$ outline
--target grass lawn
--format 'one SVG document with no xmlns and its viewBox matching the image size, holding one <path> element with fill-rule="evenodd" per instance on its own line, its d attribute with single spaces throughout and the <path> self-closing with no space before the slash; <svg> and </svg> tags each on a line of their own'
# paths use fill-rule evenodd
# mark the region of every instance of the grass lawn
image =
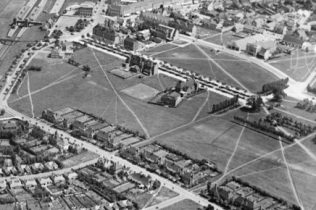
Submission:
<svg viewBox="0 0 316 210">
<path fill-rule="evenodd" d="M 212 43 L 219 44 L 219 45 L 222 44 L 222 40 L 223 42 L 223 44 L 227 44 L 228 42 L 237 40 L 241 39 L 239 37 L 233 36 L 233 32 L 229 31 L 229 32 L 224 33 L 222 37 L 222 38 L 221 40 L 221 36 L 220 34 L 215 36 L 209 37 L 211 38 L 207 38 L 204 40 Z"/>
<path fill-rule="evenodd" d="M 95 153 L 88 151 L 84 151 L 86 152 L 83 152 L 70 158 L 63 161 L 64 167 L 67 168 L 75 166 L 81 163 L 83 163 L 97 158 L 100 156 Z"/>
<path fill-rule="evenodd" d="M 142 209 L 152 197 L 154 195 L 148 192 L 142 193 L 133 193 L 129 192 L 127 195 L 127 198 L 131 199 L 134 202 L 138 204 L 139 209 Z"/>
<path fill-rule="evenodd" d="M 129 128 L 142 131 L 139 126 L 134 116 L 128 111 L 123 102 L 117 100 L 113 92 L 100 67 L 96 65 L 95 58 L 89 49 L 84 49 L 76 52 L 75 59 L 84 62 L 92 68 L 92 72 L 90 76 L 83 78 L 82 71 L 78 69 L 78 71 L 66 63 L 62 63 L 51 65 L 45 60 L 32 60 L 36 65 L 43 66 L 42 72 L 30 72 L 30 86 L 31 92 L 36 91 L 32 95 L 35 116 L 40 116 L 43 110 L 49 108 L 56 110 L 69 106 L 103 117 L 112 123 L 119 123 Z M 96 52 L 96 55 L 102 64 L 103 70 L 107 72 L 108 76 L 116 89 L 126 103 L 135 113 L 148 130 L 151 135 L 155 135 L 186 123 L 193 119 L 201 104 L 205 101 L 206 93 L 195 96 L 195 97 L 185 101 L 177 108 L 173 109 L 149 104 L 145 101 L 133 98 L 121 92 L 121 90 L 131 87 L 139 83 L 142 83 L 158 90 L 162 90 L 168 87 L 172 87 L 176 84 L 175 80 L 162 76 L 144 77 L 140 79 L 137 77 L 126 80 L 116 77 L 109 72 L 112 67 L 120 65 L 121 61 L 109 55 Z M 27 80 L 26 78 L 19 91 L 21 97 L 23 94 L 25 98 L 19 99 L 15 96 L 10 97 L 10 106 L 30 115 L 30 108 L 27 89 Z M 59 78 L 59 83 L 51 83 Z M 59 97 L 50 97 L 56 95 L 57 92 Z M 201 116 L 208 113 L 201 112 Z M 210 100 L 214 99 L 211 95 Z"/>
<path fill-rule="evenodd" d="M 316 205 L 315 197 L 316 193 L 316 191 L 315 187 L 310 187 L 312 186 L 316 186 L 316 177 L 307 174 L 299 171 L 292 171 L 293 180 L 295 183 L 298 195 L 302 201 L 302 203 L 304 207 L 306 210 L 309 209 L 314 210 Z"/>
<path fill-rule="evenodd" d="M 262 85 L 278 79 L 278 78 L 269 72 L 257 65 L 227 54 L 223 53 L 216 54 L 210 51 L 210 48 L 205 47 L 201 48 L 209 55 L 221 66 L 234 77 L 251 91 L 254 92 L 261 91 Z M 260 80 L 257 79 L 260 78 Z"/>
<path fill-rule="evenodd" d="M 239 126 L 226 120 L 214 117 L 207 121 L 202 123 L 199 123 L 189 128 L 184 128 L 177 131 L 165 137 L 157 139 L 158 142 L 165 144 L 169 146 L 177 149 L 185 153 L 194 158 L 205 159 L 215 162 L 220 170 L 224 169 L 228 160 L 234 149 L 235 144 L 239 134 L 242 128 Z"/>
<path fill-rule="evenodd" d="M 159 204 L 160 203 L 167 200 L 177 196 L 179 194 L 173 191 L 168 188 L 164 187 L 163 186 L 159 192 L 148 205 L 148 207 Z"/>
<path fill-rule="evenodd" d="M 280 57 L 281 58 L 271 60 L 269 63 L 273 66 L 277 68 L 287 74 L 292 78 L 297 81 L 305 81 L 309 75 L 316 66 L 315 52 L 294 51 L 292 55 L 288 55 Z"/>
<path fill-rule="evenodd" d="M 202 207 L 202 206 L 198 204 L 191 200 L 187 199 L 186 199 L 182 201 L 181 201 L 167 207 L 162 209 L 163 210 L 184 210 L 182 209 L 191 210 L 197 210 Z"/>
<path fill-rule="evenodd" d="M 166 43 L 167 44 L 163 44 L 156 47 L 154 47 L 142 52 L 142 53 L 146 55 L 150 55 L 162 52 L 168 50 L 175 49 L 178 47 L 172 44 Z"/>
<path fill-rule="evenodd" d="M 283 100 L 282 105 L 279 107 L 278 108 L 285 111 L 293 114 L 298 115 L 305 118 L 316 122 L 315 120 L 316 118 L 316 113 L 312 113 L 301 109 L 295 108 L 296 104 L 300 101 L 288 97 Z M 282 112 L 280 112 L 283 114 L 286 114 Z M 301 118 L 300 120 L 302 120 Z"/>
<path fill-rule="evenodd" d="M 203 54 L 193 45 L 189 45 L 183 48 L 178 48 L 158 55 L 157 57 L 162 60 L 166 61 L 172 64 L 201 74 L 221 81 L 234 86 L 240 87 L 237 83 L 224 72 L 216 65 L 211 61 Z M 214 60 L 230 74 L 234 77 L 246 87 L 251 91 L 256 92 L 261 90 L 263 84 L 276 80 L 277 78 L 273 75 L 262 68 L 256 65 L 237 58 L 224 53 L 216 54 L 210 51 L 210 48 L 205 47 L 201 47 L 204 52 L 211 56 Z M 257 78 L 261 78 L 259 82 Z"/>
</svg>

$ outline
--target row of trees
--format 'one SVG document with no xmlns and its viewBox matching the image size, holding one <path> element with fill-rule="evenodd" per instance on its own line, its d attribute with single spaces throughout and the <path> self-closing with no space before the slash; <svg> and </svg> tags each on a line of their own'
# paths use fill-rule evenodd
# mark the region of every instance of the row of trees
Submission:
<svg viewBox="0 0 316 210">
<path fill-rule="evenodd" d="M 29 66 L 27 70 L 30 71 L 37 71 L 38 72 L 42 70 L 42 67 L 38 66 L 30 66 L 30 68 Z"/>
<path fill-rule="evenodd" d="M 266 115 L 265 121 L 270 122 L 272 125 L 276 125 L 286 127 L 295 132 L 296 137 L 305 136 L 313 132 L 316 128 L 316 127 L 312 127 L 311 125 L 305 124 L 301 122 L 297 121 L 290 117 L 286 116 L 284 116 L 280 113 L 273 113 L 267 116 Z"/>
<path fill-rule="evenodd" d="M 303 99 L 305 100 L 300 101 L 296 104 L 295 108 L 301 109 L 311 113 L 315 113 L 316 111 L 316 105 L 312 102 L 314 101 L 307 99 Z"/>
<path fill-rule="evenodd" d="M 283 132 L 279 130 L 278 130 L 273 126 L 269 125 L 261 120 L 255 121 L 251 121 L 245 118 L 237 116 L 234 116 L 234 120 L 241 122 L 254 128 L 260 131 L 269 133 L 288 140 L 288 141 L 293 142 L 294 140 L 294 136 L 286 134 Z"/>
<path fill-rule="evenodd" d="M 211 113 L 214 113 L 219 111 L 223 111 L 233 107 L 235 107 L 239 105 L 238 100 L 239 99 L 238 95 L 237 95 L 230 99 L 227 99 L 218 103 L 219 104 L 213 104 Z"/>
</svg>

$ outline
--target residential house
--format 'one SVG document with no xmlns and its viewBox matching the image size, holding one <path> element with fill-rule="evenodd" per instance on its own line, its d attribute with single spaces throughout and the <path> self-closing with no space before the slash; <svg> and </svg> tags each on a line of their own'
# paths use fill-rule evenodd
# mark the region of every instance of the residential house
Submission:
<svg viewBox="0 0 316 210">
<path fill-rule="evenodd" d="M 77 179 L 78 175 L 77 173 L 73 172 L 72 172 L 66 175 L 67 182 L 68 181 L 70 184 L 73 180 Z"/>
<path fill-rule="evenodd" d="M 49 171 L 57 170 L 58 169 L 58 165 L 53 161 L 51 161 L 44 163 L 45 170 L 46 169 Z"/>
<path fill-rule="evenodd" d="M 31 165 L 31 169 L 33 173 L 37 173 L 41 172 L 44 168 L 43 164 L 41 163 L 34 163 Z"/>
<path fill-rule="evenodd" d="M 66 179 L 61 175 L 58 175 L 53 177 L 53 181 L 55 185 L 61 185 L 66 183 Z"/>
<path fill-rule="evenodd" d="M 118 135 L 112 135 L 112 134 L 111 132 L 108 140 L 108 144 L 109 142 L 110 146 L 115 147 L 119 146 L 121 142 L 122 141 L 127 138 L 129 138 L 133 136 L 133 134 L 121 133 Z"/>
<path fill-rule="evenodd" d="M 23 185 L 22 184 L 20 180 L 21 179 L 14 178 L 8 181 L 8 182 L 10 189 L 17 189 L 22 188 Z"/>
<path fill-rule="evenodd" d="M 20 128 L 18 124 L 17 120 L 4 120 L 6 121 L 1 121 L 0 124 L 0 132 L 9 133 L 11 133 L 16 134 Z"/>
<path fill-rule="evenodd" d="M 264 200 L 265 198 L 257 193 L 253 193 L 255 194 L 252 194 L 246 197 L 245 202 L 244 201 L 243 205 L 245 209 L 254 210 L 259 210 L 261 209 L 260 204 L 260 202 Z"/>
<path fill-rule="evenodd" d="M 0 183 L 0 191 L 2 191 L 6 189 L 7 185 L 5 180 L 1 180 Z"/>
<path fill-rule="evenodd" d="M 64 119 L 63 123 L 67 126 L 68 129 L 76 119 L 76 118 L 80 117 L 84 115 L 83 113 L 76 110 L 74 111 L 69 113 L 62 116 Z"/>
<path fill-rule="evenodd" d="M 103 141 L 104 142 L 108 140 L 109 134 L 111 132 L 117 129 L 116 128 L 116 127 L 111 125 L 106 127 L 105 127 L 101 129 L 96 133 L 95 138 L 100 141 Z"/>
<path fill-rule="evenodd" d="M 46 177 L 47 178 L 41 178 L 39 181 L 40 186 L 44 188 L 49 186 L 52 185 L 53 182 L 52 181 L 50 178 Z"/>
<path fill-rule="evenodd" d="M 170 160 L 171 159 L 166 159 L 165 162 L 165 166 L 167 170 L 174 174 L 176 174 L 180 175 L 183 171 L 186 166 L 190 164 L 191 164 L 191 160 L 187 160 L 183 159 L 180 160 L 175 162 Z"/>
<path fill-rule="evenodd" d="M 47 109 L 43 111 L 42 114 L 42 118 L 48 121 L 49 122 L 53 123 L 55 124 L 63 121 L 62 115 L 61 117 L 58 113 L 54 112 L 50 109 Z"/>
<path fill-rule="evenodd" d="M 32 190 L 36 188 L 37 184 L 36 180 L 32 179 L 30 179 L 25 181 L 24 182 L 24 187 L 29 190 Z"/>
<path fill-rule="evenodd" d="M 8 139 L 0 139 L 0 152 L 8 151 L 8 150 L 12 148 L 10 144 L 10 140 Z"/>
<path fill-rule="evenodd" d="M 26 173 L 27 174 L 31 174 L 32 172 L 32 171 L 29 165 L 22 164 L 21 166 L 20 164 L 21 171 Z"/>
<path fill-rule="evenodd" d="M 237 197 L 234 201 L 234 204 L 238 206 L 243 205 L 241 204 L 245 203 L 246 197 L 254 193 L 253 189 L 249 187 L 243 187 L 239 189 L 234 189 L 238 196 Z"/>
<path fill-rule="evenodd" d="M 150 177 L 148 176 L 142 175 L 144 174 L 136 173 L 137 172 L 130 174 L 129 177 L 129 181 L 130 179 L 133 183 L 134 182 L 140 186 L 141 188 L 150 189 L 152 185 L 152 181 Z"/>
</svg>

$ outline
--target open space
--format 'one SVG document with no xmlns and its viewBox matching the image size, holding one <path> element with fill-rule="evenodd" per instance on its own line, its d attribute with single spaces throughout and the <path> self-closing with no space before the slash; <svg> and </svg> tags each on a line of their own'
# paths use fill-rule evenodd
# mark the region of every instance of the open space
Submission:
<svg viewBox="0 0 316 210">
<path fill-rule="evenodd" d="M 293 51 L 291 55 L 282 56 L 282 57 L 275 59 L 271 60 L 269 63 L 273 66 L 277 68 L 282 71 L 290 77 L 297 81 L 302 82 L 306 80 L 312 71 L 316 66 L 315 52 L 306 52 L 298 50 L 294 51 Z"/>
<path fill-rule="evenodd" d="M 181 210 L 185 209 L 190 210 L 198 210 L 201 206 L 198 204 L 190 200 L 186 199 L 185 200 L 178 202 L 165 208 L 162 209 L 165 210 Z"/>
</svg>

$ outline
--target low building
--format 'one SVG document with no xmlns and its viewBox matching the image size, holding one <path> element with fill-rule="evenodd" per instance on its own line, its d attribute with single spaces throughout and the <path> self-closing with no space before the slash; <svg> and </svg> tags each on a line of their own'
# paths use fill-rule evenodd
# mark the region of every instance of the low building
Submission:
<svg viewBox="0 0 316 210">
<path fill-rule="evenodd" d="M 56 175 L 58 176 L 53 177 L 53 181 L 55 185 L 61 185 L 66 183 L 66 179 L 61 175 Z"/>
<path fill-rule="evenodd" d="M 152 181 L 150 177 L 139 173 L 133 173 L 129 175 L 129 180 L 131 180 L 131 181 L 136 183 L 137 184 L 142 188 L 150 189 L 152 185 Z"/>
<path fill-rule="evenodd" d="M 24 187 L 29 190 L 32 190 L 36 188 L 37 184 L 36 180 L 32 179 L 28 179 L 30 180 L 26 180 L 24 183 Z"/>
<path fill-rule="evenodd" d="M 67 182 L 70 183 L 76 179 L 78 178 L 78 174 L 74 172 L 67 174 L 66 177 Z"/>
<path fill-rule="evenodd" d="M 48 178 L 41 178 L 39 181 L 39 185 L 40 183 L 41 187 L 45 188 L 51 185 L 53 184 L 51 183 L 53 183 L 51 179 L 47 177 Z"/>
<path fill-rule="evenodd" d="M 14 178 L 8 181 L 8 186 L 9 184 L 10 189 L 18 189 L 23 187 L 23 185 L 20 180 L 21 179 Z"/>
<path fill-rule="evenodd" d="M 285 35 L 284 36 L 282 42 L 285 45 L 296 48 L 301 48 L 303 44 L 304 41 L 292 35 L 287 34 Z"/>
<path fill-rule="evenodd" d="M 12 146 L 10 144 L 10 140 L 8 139 L 0 139 L 0 152 L 8 151 L 8 150 L 12 148 Z"/>
<path fill-rule="evenodd" d="M 79 7 L 76 14 L 81 16 L 88 17 L 92 16 L 93 14 L 93 7 L 88 6 L 84 5 L 83 5 Z"/>
<path fill-rule="evenodd" d="M 182 101 L 182 97 L 181 97 L 180 93 L 176 92 L 171 92 L 166 94 L 161 97 L 161 103 L 164 105 L 172 107 L 177 107 L 180 103 Z"/>
<path fill-rule="evenodd" d="M 48 161 L 50 162 L 46 162 L 44 165 L 44 166 L 48 171 L 52 171 L 58 169 L 58 165 L 54 162 L 52 161 Z"/>
<path fill-rule="evenodd" d="M 6 189 L 7 187 L 6 181 L 5 180 L 1 180 L 0 183 L 0 191 L 2 191 Z"/>
</svg>

